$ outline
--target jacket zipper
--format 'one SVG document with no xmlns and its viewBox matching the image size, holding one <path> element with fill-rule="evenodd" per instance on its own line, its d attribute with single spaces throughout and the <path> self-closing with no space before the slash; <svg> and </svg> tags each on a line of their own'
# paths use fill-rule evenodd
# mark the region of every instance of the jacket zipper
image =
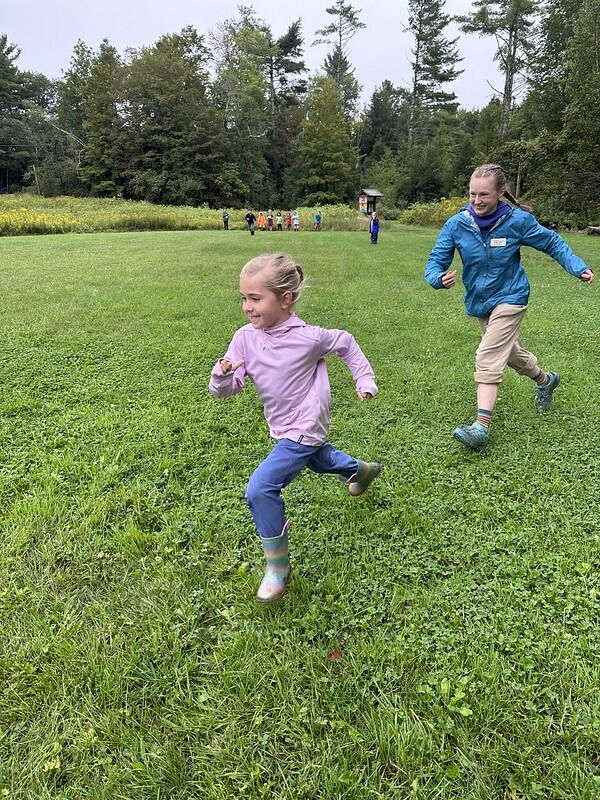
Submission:
<svg viewBox="0 0 600 800">
<path fill-rule="evenodd" d="M 474 235 L 478 237 L 484 249 L 485 257 L 485 269 L 484 274 L 489 276 L 489 249 L 482 235 L 479 227 L 471 216 L 471 222 L 468 223 L 467 227 L 473 231 Z M 498 219 L 492 226 L 489 232 L 488 239 L 491 239 L 491 235 L 494 230 L 512 214 L 512 207 L 511 210 Z M 481 301 L 483 303 L 487 302 L 488 297 L 484 297 Z"/>
</svg>

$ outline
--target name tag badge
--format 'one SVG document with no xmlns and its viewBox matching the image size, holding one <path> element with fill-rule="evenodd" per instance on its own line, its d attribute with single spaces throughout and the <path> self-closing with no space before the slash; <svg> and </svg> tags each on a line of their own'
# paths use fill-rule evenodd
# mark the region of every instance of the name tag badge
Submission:
<svg viewBox="0 0 600 800">
<path fill-rule="evenodd" d="M 506 246 L 507 242 L 506 238 L 493 238 L 490 242 L 491 247 L 502 247 Z"/>
</svg>

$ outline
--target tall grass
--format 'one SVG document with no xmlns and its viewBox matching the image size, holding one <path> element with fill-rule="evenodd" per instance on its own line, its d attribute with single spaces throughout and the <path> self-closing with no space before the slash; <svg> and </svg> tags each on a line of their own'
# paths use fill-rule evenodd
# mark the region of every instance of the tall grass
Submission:
<svg viewBox="0 0 600 800">
<path fill-rule="evenodd" d="M 0 235 L 18 235 L 78 232 L 164 230 L 222 230 L 222 211 L 206 207 L 164 206 L 143 202 L 108 199 L 64 197 L 44 198 L 30 194 L 5 195 L 0 195 Z M 366 230 L 369 221 L 355 209 L 341 205 L 322 207 L 323 228 L 330 230 Z M 229 227 L 233 230 L 243 230 L 246 226 L 245 219 L 246 209 L 230 209 Z M 312 229 L 315 208 L 298 208 L 301 229 Z"/>
</svg>

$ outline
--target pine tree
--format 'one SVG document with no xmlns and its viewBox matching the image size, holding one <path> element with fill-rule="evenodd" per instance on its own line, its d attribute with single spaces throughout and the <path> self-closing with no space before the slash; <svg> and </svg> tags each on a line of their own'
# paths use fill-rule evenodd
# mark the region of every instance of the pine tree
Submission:
<svg viewBox="0 0 600 800">
<path fill-rule="evenodd" d="M 307 84 L 304 74 L 307 70 L 303 58 L 303 40 L 300 20 L 295 20 L 281 37 L 274 40 L 269 26 L 265 26 L 264 31 L 269 45 L 265 62 L 265 66 L 269 87 L 269 95 L 271 110 L 271 123 L 268 135 L 269 143 L 265 156 L 273 177 L 275 188 L 275 195 L 270 202 L 280 206 L 284 205 L 289 207 L 293 202 L 288 190 L 289 184 L 287 173 L 295 164 L 295 153 L 293 147 L 293 142 L 299 132 L 302 120 L 302 112 L 301 103 L 307 91 Z"/>
<path fill-rule="evenodd" d="M 297 145 L 298 155 L 298 168 L 297 189 L 308 205 L 343 202 L 349 199 L 354 188 L 356 153 L 351 144 L 351 132 L 336 84 L 332 79 L 323 77 L 316 80 L 309 96 L 307 114 Z"/>
<path fill-rule="evenodd" d="M 568 100 L 566 85 L 567 70 L 566 53 L 583 0 L 549 0 L 542 6 L 541 19 L 535 37 L 535 49 L 529 64 L 527 79 L 529 86 L 528 94 L 523 104 L 523 122 L 530 136 L 534 137 L 543 129 L 552 132 L 558 132 L 562 126 L 562 115 Z"/>
<path fill-rule="evenodd" d="M 20 54 L 19 48 L 14 44 L 9 43 L 6 33 L 0 36 L 0 190 L 19 188 L 26 170 L 34 158 L 35 146 L 26 118 L 26 101 L 30 95 L 25 74 L 20 72 L 15 64 Z"/>
<path fill-rule="evenodd" d="M 411 89 L 411 123 L 409 129 L 409 138 L 413 138 L 415 118 L 418 111 L 424 109 L 430 112 L 445 110 L 455 111 L 458 105 L 455 93 L 444 89 L 445 85 L 455 80 L 463 71 L 456 67 L 462 59 L 456 47 L 457 39 L 449 40 L 444 33 L 452 18 L 444 12 L 444 0 L 409 0 L 409 29 L 414 37 Z"/>
<path fill-rule="evenodd" d="M 532 28 L 539 5 L 533 0 L 475 0 L 474 6 L 477 10 L 469 15 L 456 17 L 464 32 L 494 37 L 497 44 L 494 59 L 499 62 L 504 78 L 504 86 L 502 94 L 502 116 L 500 130 L 503 139 L 506 135 L 518 85 L 524 80 L 524 74 L 533 50 Z"/>
<path fill-rule="evenodd" d="M 359 20 L 360 9 L 355 9 L 350 3 L 346 3 L 342 0 L 335 0 L 334 4 L 325 10 L 329 15 L 334 17 L 334 21 L 323 28 L 316 31 L 314 35 L 321 36 L 313 41 L 313 46 L 321 44 L 333 44 L 333 50 L 325 58 L 323 66 L 325 75 L 335 81 L 346 113 L 350 117 L 355 113 L 357 102 L 361 87 L 354 75 L 354 70 L 349 59 L 348 48 L 349 43 L 359 30 L 367 26 Z"/>
<path fill-rule="evenodd" d="M 565 82 L 569 100 L 564 112 L 564 127 L 561 137 L 565 154 L 565 168 L 562 175 L 563 193 L 569 205 L 583 214 L 600 213 L 600 141 L 598 135 L 600 128 L 600 0 L 583 0 L 566 53 L 567 70 Z"/>
<path fill-rule="evenodd" d="M 81 172 L 82 180 L 89 185 L 91 193 L 96 196 L 120 196 L 122 189 L 123 162 L 126 156 L 124 123 L 120 111 L 122 100 L 123 62 L 117 51 L 107 40 L 102 40 L 97 54 L 93 57 L 89 78 L 86 85 L 87 93 L 84 109 L 82 125 L 86 146 L 83 152 Z"/>
</svg>

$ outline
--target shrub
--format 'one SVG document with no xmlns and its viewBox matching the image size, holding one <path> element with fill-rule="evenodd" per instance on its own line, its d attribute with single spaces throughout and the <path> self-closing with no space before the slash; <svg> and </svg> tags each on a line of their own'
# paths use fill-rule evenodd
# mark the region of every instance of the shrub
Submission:
<svg viewBox="0 0 600 800">
<path fill-rule="evenodd" d="M 439 201 L 435 201 L 430 203 L 419 203 L 413 204 L 408 208 L 402 212 L 399 218 L 401 223 L 408 224 L 436 227 L 441 227 L 447 219 L 456 213 L 468 202 L 466 198 L 455 197 L 449 198 L 442 197 Z"/>
<path fill-rule="evenodd" d="M 397 207 L 390 207 L 382 205 L 378 207 L 378 214 L 381 219 L 387 220 L 391 220 L 395 221 L 400 220 L 403 210 Z"/>
</svg>

